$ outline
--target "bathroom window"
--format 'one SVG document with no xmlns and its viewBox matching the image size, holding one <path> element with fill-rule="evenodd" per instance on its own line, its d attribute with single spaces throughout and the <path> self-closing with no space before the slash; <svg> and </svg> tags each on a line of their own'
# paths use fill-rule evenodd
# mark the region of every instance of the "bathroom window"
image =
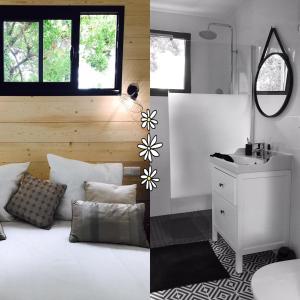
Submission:
<svg viewBox="0 0 300 300">
<path fill-rule="evenodd" d="M 124 19 L 124 8 L 120 6 L 115 7 L 111 6 L 0 6 L 0 95 L 117 95 L 121 94 L 122 66 Z"/>
<path fill-rule="evenodd" d="M 191 76 L 190 53 L 190 45 L 191 35 L 188 33 L 182 33 L 165 31 L 151 30 L 150 49 L 150 80 L 151 96 L 167 96 L 169 91 L 174 92 L 191 93 Z"/>
</svg>

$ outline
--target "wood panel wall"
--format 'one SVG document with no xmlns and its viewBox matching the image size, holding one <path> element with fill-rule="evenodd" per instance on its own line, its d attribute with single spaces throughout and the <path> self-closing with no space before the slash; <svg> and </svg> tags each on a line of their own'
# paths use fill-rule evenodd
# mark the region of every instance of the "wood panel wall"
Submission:
<svg viewBox="0 0 300 300">
<path fill-rule="evenodd" d="M 49 169 L 46 159 L 46 154 L 51 153 L 74 159 L 92 162 L 121 162 L 128 166 L 139 166 L 143 168 L 147 165 L 138 155 L 137 143 L 148 133 L 140 128 L 140 114 L 128 112 L 120 101 L 120 97 L 95 96 L 57 97 L 42 97 L 0 97 L 0 163 L 22 162 L 31 161 L 30 171 L 33 175 L 48 179 Z M 140 87 L 140 93 L 139 100 L 145 109 L 149 107 L 149 0 L 110 0 L 102 1 L 97 0 L 83 1 L 75 0 L 71 1 L 67 0 L 62 1 L 56 0 L 49 1 L 27 0 L 0 0 L 0 5 L 125 5 L 125 29 L 123 71 L 123 91 L 126 91 L 128 84 L 136 81 Z M 139 186 L 138 197 L 144 200 L 149 200 L 149 195 L 143 187 Z M 123 183 L 127 184 L 140 181 L 138 177 L 134 178 L 127 177 Z"/>
</svg>

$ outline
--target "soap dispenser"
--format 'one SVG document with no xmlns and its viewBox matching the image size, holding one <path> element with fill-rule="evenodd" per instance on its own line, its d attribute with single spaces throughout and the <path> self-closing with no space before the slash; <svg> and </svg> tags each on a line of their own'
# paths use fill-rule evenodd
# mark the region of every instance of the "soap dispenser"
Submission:
<svg viewBox="0 0 300 300">
<path fill-rule="evenodd" d="M 247 139 L 247 144 L 245 146 L 245 155 L 248 156 L 252 156 L 252 144 L 248 138 Z"/>
</svg>

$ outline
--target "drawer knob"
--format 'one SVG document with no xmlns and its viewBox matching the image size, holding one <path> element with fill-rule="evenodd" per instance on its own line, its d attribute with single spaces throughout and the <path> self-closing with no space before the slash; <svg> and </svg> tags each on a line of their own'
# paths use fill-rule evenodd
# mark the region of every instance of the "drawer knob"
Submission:
<svg viewBox="0 0 300 300">
<path fill-rule="evenodd" d="M 223 183 L 219 183 L 219 187 L 222 188 L 224 187 L 224 184 Z"/>
<path fill-rule="evenodd" d="M 222 214 L 225 214 L 225 211 L 224 210 L 220 210 L 221 215 Z"/>
</svg>

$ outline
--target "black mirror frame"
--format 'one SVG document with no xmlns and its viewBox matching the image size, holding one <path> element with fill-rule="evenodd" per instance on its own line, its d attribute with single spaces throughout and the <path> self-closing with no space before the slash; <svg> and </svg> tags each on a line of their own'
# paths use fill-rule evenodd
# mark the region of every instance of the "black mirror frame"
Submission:
<svg viewBox="0 0 300 300">
<path fill-rule="evenodd" d="M 258 110 L 262 115 L 268 118 L 275 117 L 279 115 L 284 111 L 288 104 L 292 93 L 293 87 L 293 72 L 291 64 L 288 55 L 285 50 L 279 37 L 278 33 L 276 29 L 272 27 L 271 29 L 263 51 L 256 74 L 253 89 L 255 103 Z M 265 61 L 272 55 L 280 55 L 285 62 L 286 65 L 288 69 L 288 78 L 287 78 L 289 86 L 287 92 L 285 93 L 280 92 L 276 92 L 268 93 L 269 94 L 277 95 L 282 94 L 286 94 L 286 97 L 284 102 L 280 109 L 274 114 L 272 115 L 267 115 L 261 108 L 258 101 L 257 95 L 260 94 L 268 94 L 266 93 L 259 93 L 256 88 L 259 73 Z M 269 54 L 266 57 L 266 54 L 271 38 L 273 34 L 274 34 L 278 42 L 282 52 L 273 52 Z"/>
</svg>

